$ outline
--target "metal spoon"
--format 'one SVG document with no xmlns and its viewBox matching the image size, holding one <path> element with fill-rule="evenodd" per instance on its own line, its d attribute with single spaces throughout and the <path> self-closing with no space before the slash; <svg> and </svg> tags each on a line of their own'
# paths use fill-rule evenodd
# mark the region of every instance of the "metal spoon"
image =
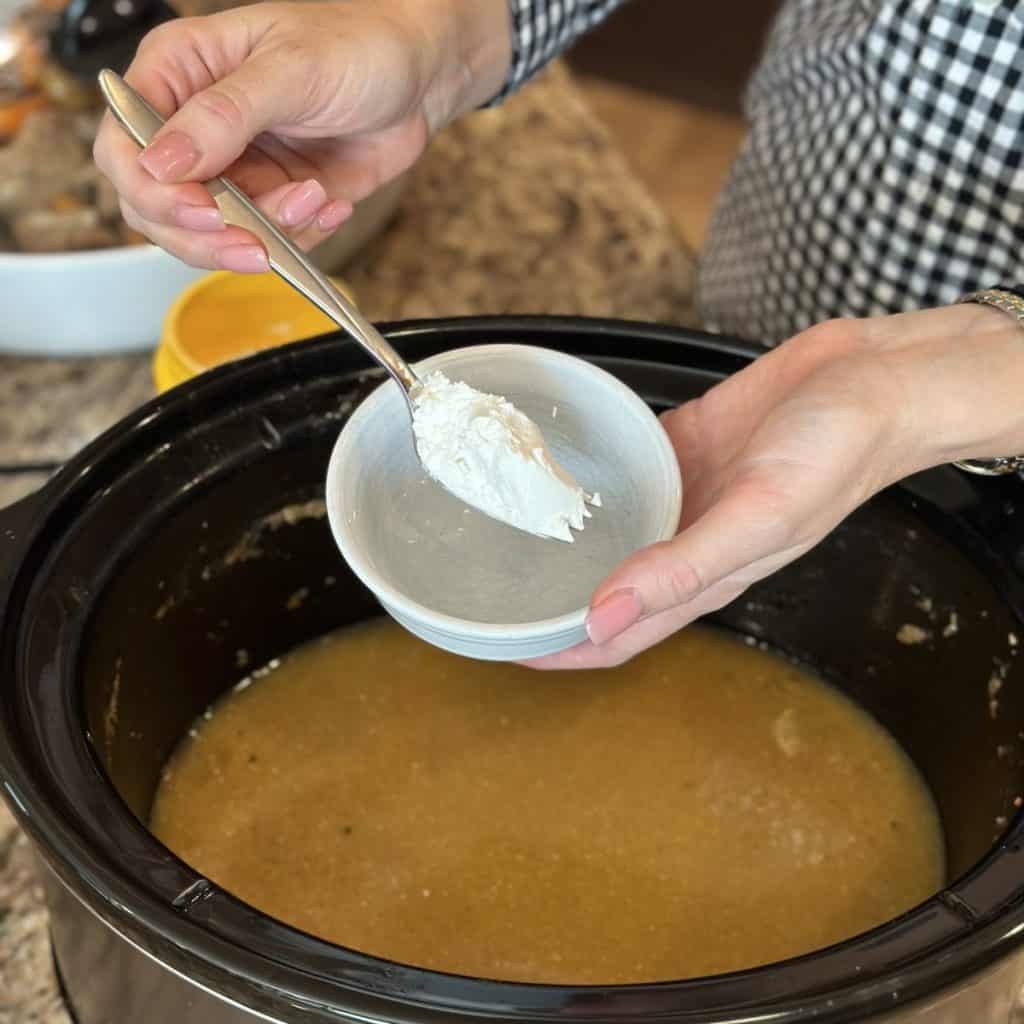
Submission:
<svg viewBox="0 0 1024 1024">
<path fill-rule="evenodd" d="M 413 409 L 411 393 L 420 383 L 412 369 L 358 309 L 232 182 L 220 176 L 204 183 L 219 208 L 225 223 L 243 228 L 254 234 L 265 247 L 271 269 L 348 333 L 391 375 L 401 388 L 411 417 Z M 163 119 L 138 93 L 112 70 L 102 70 L 98 77 L 100 88 L 113 115 L 139 145 L 145 148 L 164 124 Z"/>
</svg>

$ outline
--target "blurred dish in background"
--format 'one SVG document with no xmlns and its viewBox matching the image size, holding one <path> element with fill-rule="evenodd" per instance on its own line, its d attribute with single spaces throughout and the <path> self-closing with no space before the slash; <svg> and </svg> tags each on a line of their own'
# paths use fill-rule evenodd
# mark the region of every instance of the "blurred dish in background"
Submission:
<svg viewBox="0 0 1024 1024">
<path fill-rule="evenodd" d="M 156 345 L 165 312 L 184 287 L 202 277 L 205 272 L 188 266 L 162 250 L 149 244 L 90 251 L 33 254 L 0 252 L 0 294 L 4 313 L 0 319 L 0 353 L 45 356 L 92 356 L 150 349 Z"/>
<path fill-rule="evenodd" d="M 275 274 L 245 275 L 216 271 L 186 289 L 172 306 L 166 317 L 161 343 L 154 358 L 154 380 L 157 391 L 162 392 L 216 366 L 275 346 L 337 330 L 334 323 Z M 355 297 L 344 281 L 333 278 L 339 288 L 354 301 Z"/>
</svg>

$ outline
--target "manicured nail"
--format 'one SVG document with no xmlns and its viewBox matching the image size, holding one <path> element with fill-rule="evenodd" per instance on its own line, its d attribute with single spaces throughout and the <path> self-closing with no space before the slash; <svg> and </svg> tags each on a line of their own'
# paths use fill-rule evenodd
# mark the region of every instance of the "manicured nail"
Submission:
<svg viewBox="0 0 1024 1024">
<path fill-rule="evenodd" d="M 198 231 L 212 231 L 221 230 L 225 227 L 223 219 L 218 208 L 214 206 L 201 206 L 184 203 L 180 203 L 173 209 L 173 220 L 181 228 Z"/>
<path fill-rule="evenodd" d="M 222 269 L 244 273 L 257 273 L 269 270 L 269 266 L 265 250 L 257 245 L 232 245 L 218 251 L 217 258 L 218 264 Z"/>
<path fill-rule="evenodd" d="M 186 176 L 199 160 L 199 151 L 189 137 L 179 132 L 171 132 L 152 143 L 141 152 L 139 159 L 142 166 L 158 181 L 165 184 L 180 181 Z"/>
<path fill-rule="evenodd" d="M 287 193 L 280 203 L 278 210 L 280 222 L 287 227 L 294 227 L 304 224 L 312 218 L 326 201 L 327 197 L 323 187 L 315 180 L 311 179 L 297 186 Z"/>
<path fill-rule="evenodd" d="M 317 227 L 323 233 L 329 233 L 338 228 L 352 214 L 352 204 L 346 200 L 336 200 L 331 202 L 321 210 L 317 217 Z"/>
<path fill-rule="evenodd" d="M 637 622 L 642 617 L 644 610 L 642 598 L 637 589 L 629 588 L 614 591 L 591 608 L 586 623 L 587 633 L 592 643 L 599 646 L 606 643 L 622 633 Z"/>
</svg>

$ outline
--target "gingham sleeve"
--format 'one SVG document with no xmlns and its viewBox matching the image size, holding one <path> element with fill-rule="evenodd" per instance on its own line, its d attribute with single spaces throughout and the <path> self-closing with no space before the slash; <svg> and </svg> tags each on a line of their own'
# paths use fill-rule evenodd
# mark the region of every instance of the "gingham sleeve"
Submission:
<svg viewBox="0 0 1024 1024">
<path fill-rule="evenodd" d="M 626 0 L 508 0 L 512 25 L 512 63 L 504 88 L 489 104 L 497 104 L 519 88 L 584 34 L 602 21 Z"/>
</svg>

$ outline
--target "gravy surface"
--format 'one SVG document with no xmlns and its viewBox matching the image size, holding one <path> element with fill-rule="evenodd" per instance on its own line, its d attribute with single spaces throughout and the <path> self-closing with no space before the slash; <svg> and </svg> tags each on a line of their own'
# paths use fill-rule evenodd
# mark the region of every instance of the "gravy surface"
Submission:
<svg viewBox="0 0 1024 1024">
<path fill-rule="evenodd" d="M 167 767 L 152 815 L 152 830 L 178 855 L 220 886 L 284 922 L 337 943 L 404 963 L 475 976 L 547 983 L 608 984 L 685 978 L 750 967 L 821 948 L 892 918 L 939 890 L 943 882 L 943 838 L 931 797 L 908 757 L 878 724 L 838 692 L 784 660 L 706 627 L 692 626 L 618 670 L 554 674 L 460 659 L 424 644 L 385 618 L 327 636 L 290 654 L 277 668 L 223 699 L 183 742 Z"/>
</svg>

